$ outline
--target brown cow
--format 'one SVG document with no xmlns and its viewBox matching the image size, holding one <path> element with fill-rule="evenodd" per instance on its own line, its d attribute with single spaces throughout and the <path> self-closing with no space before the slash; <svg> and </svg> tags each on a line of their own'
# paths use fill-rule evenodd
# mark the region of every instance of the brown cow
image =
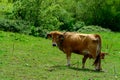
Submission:
<svg viewBox="0 0 120 80">
<path fill-rule="evenodd" d="M 82 67 L 83 69 L 87 58 L 92 58 L 96 61 L 94 61 L 95 69 L 96 70 L 100 71 L 101 69 L 101 60 L 100 56 L 101 52 L 101 39 L 99 35 L 97 34 L 83 34 L 71 32 L 67 32 L 63 33 L 58 31 L 53 31 L 48 34 L 47 35 L 48 38 L 52 37 L 52 45 L 54 46 L 58 46 L 60 50 L 61 50 L 66 54 L 67 60 L 67 65 L 70 66 L 70 60 L 72 51 L 74 53 L 80 54 L 84 56 L 82 62 Z"/>
</svg>

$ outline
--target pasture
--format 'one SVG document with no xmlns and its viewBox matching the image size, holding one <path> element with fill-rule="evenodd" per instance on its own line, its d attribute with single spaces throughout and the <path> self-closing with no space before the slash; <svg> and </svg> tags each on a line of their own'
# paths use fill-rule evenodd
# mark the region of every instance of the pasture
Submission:
<svg viewBox="0 0 120 80">
<path fill-rule="evenodd" d="M 94 66 L 92 66 L 93 62 L 93 60 L 92 59 L 88 59 L 86 63 L 86 69 L 82 69 L 81 67 L 82 63 L 81 61 L 83 56 L 75 54 L 72 54 L 71 62 L 72 66 L 70 67 L 66 67 L 66 56 L 57 48 L 52 46 L 51 40 L 38 37 L 29 36 L 21 34 L 0 31 L 0 80 L 119 80 L 120 78 L 120 33 L 107 32 L 99 33 L 101 35 L 102 39 L 102 51 L 110 54 L 106 55 L 104 60 L 102 60 L 102 65 L 103 71 L 99 72 L 94 71 Z"/>
</svg>

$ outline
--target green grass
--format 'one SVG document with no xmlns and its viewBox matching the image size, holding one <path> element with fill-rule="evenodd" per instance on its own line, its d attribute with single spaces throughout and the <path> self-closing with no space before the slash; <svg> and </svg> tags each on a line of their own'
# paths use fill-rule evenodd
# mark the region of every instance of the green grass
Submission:
<svg viewBox="0 0 120 80">
<path fill-rule="evenodd" d="M 95 72 L 94 70 L 94 66 L 92 66 L 93 61 L 92 59 L 88 59 L 86 65 L 86 69 L 81 69 L 81 64 L 82 56 L 80 55 L 72 54 L 72 58 L 71 60 L 72 66 L 70 67 L 66 67 L 66 56 L 57 48 L 51 46 L 51 40 L 49 40 L 42 38 L 38 37 L 28 36 L 21 34 L 6 32 L 0 31 L 0 80 L 119 80 L 120 78 L 120 33 L 111 33 L 113 32 L 105 33 L 100 33 L 102 37 L 103 41 L 102 50 L 103 52 L 107 52 L 109 53 L 102 62 L 102 67 L 104 71 L 100 72 Z"/>
</svg>

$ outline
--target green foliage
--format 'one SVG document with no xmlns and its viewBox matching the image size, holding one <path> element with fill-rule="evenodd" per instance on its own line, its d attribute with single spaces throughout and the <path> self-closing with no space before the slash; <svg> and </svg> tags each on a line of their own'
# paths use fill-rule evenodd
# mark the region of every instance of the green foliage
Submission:
<svg viewBox="0 0 120 80">
<path fill-rule="evenodd" d="M 34 26 L 38 27 L 49 27 L 50 30 L 57 29 L 63 30 L 72 31 L 75 29 L 75 25 L 77 25 L 77 22 L 81 22 L 82 21 L 86 23 L 84 24 L 91 25 L 98 25 L 107 28 L 109 28 L 114 31 L 119 31 L 120 29 L 119 25 L 120 17 L 119 19 L 120 7 L 119 8 L 120 1 L 118 0 L 105 0 L 107 1 L 102 0 L 96 1 L 98 0 L 90 0 L 92 1 L 84 0 L 74 0 L 76 1 L 69 0 L 63 1 L 65 0 L 50 0 L 46 1 L 38 0 L 19 0 L 14 3 L 14 12 L 15 18 L 19 19 L 23 19 L 32 22 Z M 44 28 L 46 29 L 48 28 Z"/>
<path fill-rule="evenodd" d="M 0 19 L 0 30 L 7 31 L 16 32 L 28 34 L 32 31 L 30 31 L 30 27 L 31 27 L 29 22 L 25 21 L 20 20 L 22 21 L 18 20 L 12 20 L 4 19 Z"/>
<path fill-rule="evenodd" d="M 85 24 L 84 22 L 77 21 L 79 22 L 76 22 L 73 26 L 72 32 L 73 31 L 77 31 L 86 25 Z"/>
<path fill-rule="evenodd" d="M 9 3 L 5 3 L 7 2 L 4 0 L 3 1 L 3 3 L 1 0 L 0 5 L 0 18 L 7 18 L 10 13 L 12 12 L 13 4 Z M 4 1 L 5 1 L 5 2 L 4 3 Z"/>
<path fill-rule="evenodd" d="M 85 0 L 6 0 L 2 0 L 0 4 L 1 4 L 0 7 L 4 7 L 4 9 L 2 8 L 0 8 L 0 17 L 4 19 L 5 18 L 7 18 L 15 20 L 20 21 L 19 23 L 21 23 L 21 21 L 29 22 L 30 23 L 29 34 L 31 35 L 44 37 L 47 32 L 54 30 L 58 30 L 73 31 L 77 31 L 84 28 L 81 27 L 85 26 L 92 25 L 102 26 L 104 28 L 108 28 L 112 30 L 113 31 L 120 31 L 120 26 L 119 28 L 120 22 L 120 0 L 99 0 L 89 0 L 91 1 Z M 22 28 L 23 26 L 20 28 L 23 29 L 23 33 L 24 32 L 24 28 Z M 3 15 L 4 13 L 5 17 Z M 20 31 L 15 31 L 18 32 Z M 6 24 L 5 22 L 4 24 Z M 24 23 L 22 24 L 24 25 Z M 14 30 L 13 32 L 15 32 Z"/>
<path fill-rule="evenodd" d="M 99 26 L 85 26 L 83 27 L 78 29 L 77 32 L 92 33 L 95 32 L 93 33 L 102 32 L 111 32 L 111 30 L 103 28 Z"/>
<path fill-rule="evenodd" d="M 79 1 L 79 8 L 77 8 L 77 18 L 84 21 L 87 25 L 97 25 L 101 26 L 105 28 L 108 28 L 114 31 L 120 31 L 120 26 L 119 28 L 120 22 L 119 24 L 120 18 L 119 19 L 120 13 L 119 15 L 120 11 L 120 5 L 119 7 L 120 3 L 120 0 L 98 0 L 100 1 L 96 0 L 92 0 L 90 1 L 86 0 L 83 0 Z M 79 11 L 80 10 L 82 11 Z"/>
<path fill-rule="evenodd" d="M 39 36 L 43 36 L 43 33 L 45 33 L 49 31 L 57 29 L 55 30 L 57 30 L 62 23 L 62 22 L 59 21 L 57 17 L 57 14 L 60 12 L 57 12 L 57 10 L 60 11 L 60 9 L 59 5 L 52 3 L 52 1 L 48 1 L 36 0 L 19 0 L 15 2 L 14 5 L 14 11 L 13 15 L 15 15 L 15 18 L 18 19 L 22 19 L 28 21 L 32 23 L 34 27 L 34 33 L 33 35 Z M 33 33 L 32 31 L 31 33 Z M 32 30 L 33 32 L 33 29 Z"/>
<path fill-rule="evenodd" d="M 60 1 L 62 0 L 56 1 L 51 0 L 47 1 L 33 1 L 35 0 L 31 1 L 27 0 L 25 1 L 19 0 L 14 3 L 14 11 L 13 15 L 15 15 L 14 17 L 17 19 L 22 19 L 32 22 L 34 27 L 34 31 L 32 30 L 33 32 L 30 33 L 33 33 L 34 32 L 36 34 L 32 34 L 37 36 L 37 34 L 41 36 L 43 36 L 42 34 L 52 30 L 65 30 L 70 31 L 74 30 L 76 26 L 74 26 L 74 23 L 76 23 L 74 20 L 73 15 L 70 11 L 69 13 L 70 8 L 69 8 L 65 5 L 70 5 L 68 1 Z M 72 7 L 71 5 L 70 7 Z M 65 9 L 66 8 L 68 9 Z"/>
</svg>

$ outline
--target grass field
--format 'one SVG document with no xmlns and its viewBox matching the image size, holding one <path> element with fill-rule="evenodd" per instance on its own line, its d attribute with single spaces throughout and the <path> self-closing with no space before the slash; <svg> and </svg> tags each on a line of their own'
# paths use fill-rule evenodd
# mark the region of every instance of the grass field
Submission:
<svg viewBox="0 0 120 80">
<path fill-rule="evenodd" d="M 6 32 L 0 31 L 0 80 L 120 80 L 120 33 L 115 33 L 109 32 L 99 33 L 102 37 L 103 42 L 102 45 L 102 51 L 105 52 L 109 53 L 110 54 L 106 56 L 104 60 L 102 60 L 102 65 L 103 71 L 99 72 L 94 71 L 94 66 L 92 66 L 93 61 L 92 59 L 88 59 L 86 63 L 86 69 L 83 69 L 82 70 L 81 65 L 82 56 L 76 55 L 77 54 L 72 54 L 72 58 L 71 60 L 72 66 L 70 67 L 66 67 L 66 56 L 57 48 L 51 46 L 51 41 L 43 38 L 38 37 L 28 36 L 21 34 Z"/>
</svg>

